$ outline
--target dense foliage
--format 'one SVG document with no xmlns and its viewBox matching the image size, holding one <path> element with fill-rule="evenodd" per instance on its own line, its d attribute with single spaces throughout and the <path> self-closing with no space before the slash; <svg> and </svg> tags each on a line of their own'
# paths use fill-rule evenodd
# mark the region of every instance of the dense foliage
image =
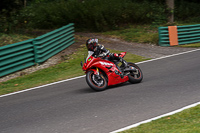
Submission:
<svg viewBox="0 0 200 133">
<path fill-rule="evenodd" d="M 3 0 L 4 2 L 3 6 L 0 7 L 1 16 L 0 27 L 1 27 L 0 32 L 6 32 L 16 30 L 23 28 L 51 29 L 60 27 L 69 23 L 75 23 L 77 29 L 86 29 L 96 31 L 103 31 L 107 30 L 116 29 L 121 25 L 134 24 L 148 24 L 157 25 L 162 24 L 167 22 L 167 10 L 165 0 Z M 200 8 L 199 9 L 200 4 L 197 0 L 175 0 L 175 21 L 200 22 L 200 16 L 199 18 Z M 8 2 L 12 3 L 9 6 Z"/>
</svg>

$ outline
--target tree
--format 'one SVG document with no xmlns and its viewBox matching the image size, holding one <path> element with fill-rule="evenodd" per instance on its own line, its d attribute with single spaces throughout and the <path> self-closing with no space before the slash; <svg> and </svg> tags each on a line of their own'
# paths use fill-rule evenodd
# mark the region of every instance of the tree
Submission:
<svg viewBox="0 0 200 133">
<path fill-rule="evenodd" d="M 168 22 L 173 23 L 174 21 L 174 0 L 166 0 L 167 7 L 169 15 L 168 16 Z"/>
</svg>

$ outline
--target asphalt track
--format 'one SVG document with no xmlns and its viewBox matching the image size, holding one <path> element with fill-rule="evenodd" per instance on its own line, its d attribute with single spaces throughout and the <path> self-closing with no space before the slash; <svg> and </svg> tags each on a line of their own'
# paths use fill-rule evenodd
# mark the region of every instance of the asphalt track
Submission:
<svg viewBox="0 0 200 133">
<path fill-rule="evenodd" d="M 142 121 L 179 109 L 183 107 L 200 101 L 200 50 L 179 55 L 152 61 L 139 64 L 143 72 L 144 76 L 143 82 L 138 84 L 131 84 L 127 83 L 109 88 L 108 90 L 101 92 L 95 92 L 90 89 L 85 80 L 85 78 L 81 78 L 60 83 L 9 96 L 0 97 L 0 132 L 3 133 L 107 133 L 130 125 Z"/>
</svg>

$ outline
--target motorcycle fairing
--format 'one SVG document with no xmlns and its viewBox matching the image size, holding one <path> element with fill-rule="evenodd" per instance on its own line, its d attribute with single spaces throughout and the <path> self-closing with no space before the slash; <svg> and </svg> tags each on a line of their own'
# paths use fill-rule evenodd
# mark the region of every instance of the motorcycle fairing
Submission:
<svg viewBox="0 0 200 133">
<path fill-rule="evenodd" d="M 123 52 L 119 54 L 119 57 L 125 58 L 124 57 L 126 54 L 126 52 Z"/>
<path fill-rule="evenodd" d="M 120 72 L 119 71 L 114 63 L 110 61 L 101 59 L 100 60 L 95 58 L 91 56 L 87 58 L 87 62 L 84 65 L 86 69 L 87 67 L 86 73 L 90 70 L 94 71 L 95 75 L 96 74 L 98 73 L 96 69 L 94 68 L 99 68 L 100 70 L 105 72 L 107 74 L 108 82 L 108 86 L 121 83 L 125 82 L 129 80 L 128 77 L 129 76 L 124 76 L 122 79 L 119 74 L 118 76 L 115 72 L 116 71 Z"/>
<path fill-rule="evenodd" d="M 88 51 L 88 55 L 85 62 L 87 62 L 88 58 L 95 52 L 92 51 Z"/>
</svg>

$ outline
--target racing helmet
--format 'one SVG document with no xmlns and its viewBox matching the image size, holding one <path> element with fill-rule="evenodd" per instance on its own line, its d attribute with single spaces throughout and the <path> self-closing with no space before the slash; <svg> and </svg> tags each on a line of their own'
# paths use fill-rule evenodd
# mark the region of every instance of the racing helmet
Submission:
<svg viewBox="0 0 200 133">
<path fill-rule="evenodd" d="M 93 51 L 96 47 L 98 44 L 98 39 L 88 39 L 86 42 L 86 46 L 88 50 L 89 51 Z"/>
</svg>

